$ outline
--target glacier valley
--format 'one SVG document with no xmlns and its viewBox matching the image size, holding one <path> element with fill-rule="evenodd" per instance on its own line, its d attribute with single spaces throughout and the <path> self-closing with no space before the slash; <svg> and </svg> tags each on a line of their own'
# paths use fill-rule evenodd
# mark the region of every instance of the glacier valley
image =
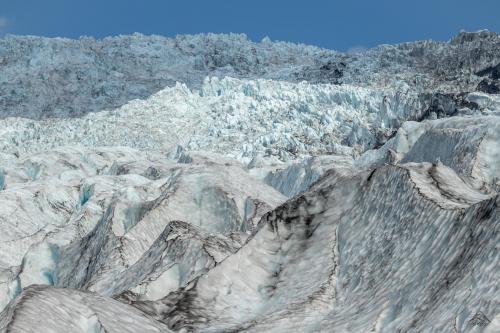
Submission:
<svg viewBox="0 0 500 333">
<path fill-rule="evenodd" d="M 500 35 L 490 31 L 460 32 L 448 42 L 420 41 L 348 53 L 266 39 L 256 43 L 241 35 L 187 35 L 174 38 L 136 34 L 96 40 L 12 36 L 0 37 L 0 332 L 87 332 L 97 333 L 152 332 L 500 332 Z"/>
</svg>

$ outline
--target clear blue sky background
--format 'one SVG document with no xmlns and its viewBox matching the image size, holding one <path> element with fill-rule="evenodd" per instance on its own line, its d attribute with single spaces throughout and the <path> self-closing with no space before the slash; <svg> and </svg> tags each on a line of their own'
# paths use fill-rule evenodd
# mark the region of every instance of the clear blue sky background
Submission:
<svg viewBox="0 0 500 333">
<path fill-rule="evenodd" d="M 234 32 L 247 34 L 250 39 L 257 41 L 268 35 L 271 39 L 306 43 L 339 50 L 346 50 L 353 47 L 370 47 L 385 43 L 393 43 L 423 39 L 447 40 L 461 29 L 472 31 L 485 28 L 500 33 L 500 0 L 329 0 L 310 0 L 306 1 L 286 0 L 180 0 L 176 1 L 162 0 L 0 0 L 0 34 L 24 34 L 78 38 L 82 35 L 98 37 L 136 32 L 174 36 L 178 34 L 208 32 Z"/>
</svg>

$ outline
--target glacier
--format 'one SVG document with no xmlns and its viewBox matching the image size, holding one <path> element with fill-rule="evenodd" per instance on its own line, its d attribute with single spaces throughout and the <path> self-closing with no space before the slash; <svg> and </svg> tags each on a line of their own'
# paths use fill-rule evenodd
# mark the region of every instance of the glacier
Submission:
<svg viewBox="0 0 500 333">
<path fill-rule="evenodd" d="M 200 34 L 171 37 L 136 35 L 96 39 L 85 37 L 76 40 L 27 36 L 0 37 L 0 314 L 0 332 L 489 332 L 500 332 L 500 36 L 492 31 L 460 32 L 448 42 L 424 41 L 382 46 L 350 54 L 304 45 L 272 41 L 252 42 L 243 35 Z"/>
</svg>

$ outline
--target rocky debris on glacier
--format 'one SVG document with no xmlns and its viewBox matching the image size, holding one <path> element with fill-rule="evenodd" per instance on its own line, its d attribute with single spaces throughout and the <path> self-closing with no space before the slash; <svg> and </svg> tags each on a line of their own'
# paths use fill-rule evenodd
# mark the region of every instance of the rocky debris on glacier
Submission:
<svg viewBox="0 0 500 333">
<path fill-rule="evenodd" d="M 486 67 L 475 74 L 485 78 L 477 85 L 477 90 L 480 91 L 491 94 L 496 94 L 500 93 L 500 82 L 498 81 L 500 78 L 500 63 L 495 66 Z"/>
</svg>

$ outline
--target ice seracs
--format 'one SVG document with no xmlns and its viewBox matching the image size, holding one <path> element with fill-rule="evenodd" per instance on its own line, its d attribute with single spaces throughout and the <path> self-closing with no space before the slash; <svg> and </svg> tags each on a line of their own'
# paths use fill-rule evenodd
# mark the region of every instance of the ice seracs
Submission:
<svg viewBox="0 0 500 333">
<path fill-rule="evenodd" d="M 200 35 L 171 38 L 137 35 L 96 40 L 85 38 L 74 40 L 10 36 L 0 40 L 0 179 L 0 331 L 5 332 L 409 332 L 497 332 L 500 324 L 500 242 L 499 191 L 500 157 L 499 87 L 500 41 L 497 33 L 482 31 L 474 33 L 462 32 L 448 42 L 423 41 L 396 45 L 385 45 L 360 53 L 345 54 L 302 45 L 265 40 L 255 44 L 241 35 Z"/>
<path fill-rule="evenodd" d="M 180 35 L 173 38 L 136 34 L 129 36 L 108 37 L 101 40 L 85 37 L 78 40 L 29 36 L 7 36 L 0 39 L 0 67 L 2 71 L 0 78 L 0 118 L 17 116 L 38 119 L 54 117 L 78 117 L 90 112 L 114 109 L 133 99 L 144 98 L 178 82 L 184 82 L 191 88 L 199 89 L 207 76 L 224 77 L 228 76 L 243 79 L 267 79 L 292 82 L 306 81 L 312 83 L 345 84 L 367 87 L 381 87 L 396 90 L 402 83 L 417 93 L 439 92 L 450 93 L 477 91 L 494 92 L 499 86 L 496 67 L 500 61 L 500 37 L 495 31 L 461 32 L 448 42 L 426 40 L 395 45 L 382 45 L 362 53 L 347 54 L 305 45 L 264 39 L 260 42 L 253 42 L 241 34 L 219 34 Z"/>
<path fill-rule="evenodd" d="M 381 144 L 393 132 L 400 121 L 413 117 L 412 110 L 420 105 L 416 95 L 350 86 L 320 85 L 263 80 L 206 79 L 201 91 L 191 90 L 182 84 L 163 90 L 145 100 L 135 100 L 116 110 L 90 114 L 82 118 L 50 119 L 41 121 L 16 118 L 1 119 L 0 145 L 5 152 L 20 154 L 41 151 L 61 146 L 78 145 L 89 147 L 102 146 L 127 146 L 139 149 L 156 150 L 170 150 L 180 144 L 190 150 L 196 150 L 217 152 L 248 163 L 256 156 L 274 156 L 283 161 L 308 156 L 327 154 L 355 155 Z"/>
</svg>

